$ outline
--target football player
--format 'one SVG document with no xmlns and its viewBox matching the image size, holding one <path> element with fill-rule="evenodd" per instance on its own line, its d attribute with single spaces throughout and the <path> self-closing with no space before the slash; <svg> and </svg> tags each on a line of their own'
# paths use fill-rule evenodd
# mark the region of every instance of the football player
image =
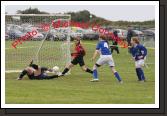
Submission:
<svg viewBox="0 0 167 116">
<path fill-rule="evenodd" d="M 71 53 L 72 59 L 71 63 L 67 65 L 65 69 L 64 70 L 61 75 L 58 76 L 63 76 L 75 65 L 79 64 L 82 70 L 91 74 L 94 72 L 88 68 L 87 67 L 85 64 L 84 59 L 84 55 L 85 57 L 86 52 L 81 43 L 80 37 L 76 37 L 75 39 L 74 37 L 74 47 L 73 51 L 75 51 Z"/>
<path fill-rule="evenodd" d="M 118 42 L 117 41 L 112 39 L 113 45 L 111 47 L 110 45 L 111 51 L 112 54 L 114 50 L 118 53 L 117 54 L 121 53 L 119 51 L 119 49 L 117 45 L 118 45 Z M 118 38 L 118 32 L 116 31 L 113 32 L 114 36 L 114 37 Z"/>
<path fill-rule="evenodd" d="M 133 37 L 131 41 L 132 48 L 131 46 L 130 51 L 131 55 L 132 53 L 133 59 L 135 62 L 136 73 L 138 78 L 138 81 L 140 81 L 144 82 L 145 80 L 144 71 L 143 73 L 142 67 L 144 66 L 144 62 L 146 58 L 147 53 L 147 49 L 142 45 L 140 43 L 138 38 L 137 37 Z"/>
<path fill-rule="evenodd" d="M 114 59 L 113 61 L 112 55 L 110 51 L 109 46 L 107 39 L 105 35 L 100 35 L 100 39 L 99 37 L 100 40 L 96 47 L 96 49 L 92 58 L 93 61 L 97 56 L 99 53 L 100 55 L 100 57 L 97 61 L 93 67 L 93 80 L 90 81 L 95 82 L 99 80 L 98 75 L 97 68 L 105 64 L 108 64 L 111 70 L 114 74 L 118 81 L 121 83 L 123 82 L 121 78 L 115 68 Z"/>
<path fill-rule="evenodd" d="M 28 76 L 30 80 L 32 80 L 37 79 L 35 80 L 49 79 L 58 78 L 58 75 L 56 75 L 48 76 L 46 73 L 46 71 L 52 72 L 52 69 L 49 69 L 45 67 L 41 67 L 35 64 L 32 64 L 32 61 L 31 64 L 26 68 L 22 71 L 17 79 L 18 80 L 22 80 L 25 75 L 27 75 Z"/>
</svg>

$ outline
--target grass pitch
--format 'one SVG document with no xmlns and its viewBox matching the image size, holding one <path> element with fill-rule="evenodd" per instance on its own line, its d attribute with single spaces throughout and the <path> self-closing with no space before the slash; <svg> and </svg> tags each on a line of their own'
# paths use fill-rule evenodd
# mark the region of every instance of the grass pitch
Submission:
<svg viewBox="0 0 167 116">
<path fill-rule="evenodd" d="M 116 66 L 116 70 L 118 71 L 124 82 L 123 84 L 119 84 L 114 76 L 108 66 L 103 66 L 98 69 L 99 73 L 99 77 L 100 81 L 98 82 L 90 82 L 93 76 L 88 73 L 82 71 L 78 65 L 71 70 L 71 74 L 57 79 L 49 80 L 29 80 L 27 76 L 22 81 L 17 81 L 18 73 L 5 73 L 5 103 L 8 104 L 155 104 L 155 64 L 154 66 L 155 59 L 155 51 L 151 49 L 148 50 L 148 59 L 147 57 L 148 68 L 144 68 L 145 75 L 148 81 L 144 83 L 137 82 L 137 79 L 135 71 L 134 63 L 131 59 L 131 55 L 127 53 L 127 49 L 120 48 L 120 54 L 116 54 L 114 50 L 113 56 Z M 95 61 L 92 62 L 90 59 L 92 57 L 97 41 L 83 41 L 84 44 L 87 51 L 85 58 L 85 62 L 88 67 L 92 68 Z M 28 47 L 23 49 L 22 49 L 24 54 L 24 50 L 29 50 L 31 51 L 29 47 L 35 43 L 40 44 L 37 42 L 33 42 L 30 44 L 26 43 L 21 46 Z M 10 49 L 5 49 L 6 55 L 13 53 L 8 51 Z M 10 48 L 10 42 L 6 42 L 6 48 Z M 6 56 L 6 63 L 11 61 Z M 17 65 L 17 62 L 11 62 L 15 65 Z M 20 64 L 17 68 L 21 68 Z M 13 61 L 14 59 L 9 58 Z"/>
</svg>

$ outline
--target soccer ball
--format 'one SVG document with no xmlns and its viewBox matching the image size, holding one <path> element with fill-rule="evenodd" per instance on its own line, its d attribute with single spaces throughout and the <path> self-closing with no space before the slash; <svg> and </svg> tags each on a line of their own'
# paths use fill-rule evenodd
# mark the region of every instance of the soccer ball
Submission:
<svg viewBox="0 0 167 116">
<path fill-rule="evenodd" d="M 58 73 L 59 71 L 59 67 L 57 66 L 55 66 L 51 69 L 53 69 L 53 72 Z"/>
</svg>

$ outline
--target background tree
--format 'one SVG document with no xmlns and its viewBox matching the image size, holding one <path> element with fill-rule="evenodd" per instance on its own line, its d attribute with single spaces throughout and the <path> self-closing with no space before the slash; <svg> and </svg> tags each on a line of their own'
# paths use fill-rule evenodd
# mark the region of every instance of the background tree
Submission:
<svg viewBox="0 0 167 116">
<path fill-rule="evenodd" d="M 122 21 L 124 20 L 116 21 L 112 21 L 99 17 L 95 16 L 97 15 L 92 14 L 87 10 L 81 10 L 83 11 L 73 12 L 68 12 L 65 14 L 70 14 L 71 16 L 71 21 L 76 22 L 89 22 L 91 27 L 92 24 L 97 24 L 101 26 L 109 27 L 111 26 L 116 28 L 120 28 L 127 29 L 127 28 L 129 25 L 135 28 L 141 30 L 139 29 L 146 28 L 154 28 L 155 26 L 155 20 L 143 21 L 142 22 L 136 21 Z M 41 11 L 37 8 L 31 8 L 30 6 L 30 8 L 23 10 L 19 10 L 18 9 L 17 14 L 50 14 L 47 12 Z M 37 22 L 42 19 L 39 18 L 41 17 L 39 17 L 35 19 L 34 19 L 31 17 L 22 17 L 22 21 L 25 22 L 29 18 L 31 18 L 32 21 Z M 43 17 L 43 19 L 47 20 L 47 17 Z M 90 18 L 90 15 L 92 15 L 92 18 Z"/>
</svg>

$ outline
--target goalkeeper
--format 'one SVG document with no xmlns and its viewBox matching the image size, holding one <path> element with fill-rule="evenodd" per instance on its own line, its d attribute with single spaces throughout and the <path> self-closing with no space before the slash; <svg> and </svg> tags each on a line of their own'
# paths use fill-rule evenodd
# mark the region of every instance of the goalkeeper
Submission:
<svg viewBox="0 0 167 116">
<path fill-rule="evenodd" d="M 46 71 L 52 72 L 52 69 L 49 69 L 45 67 L 41 67 L 35 64 L 32 64 L 32 61 L 31 64 L 26 68 L 22 71 L 17 79 L 18 80 L 22 80 L 25 75 L 27 75 L 28 76 L 30 80 L 36 80 L 34 79 L 38 80 L 49 79 L 58 78 L 58 75 L 47 76 L 49 75 L 46 74 Z"/>
<path fill-rule="evenodd" d="M 73 59 L 69 65 L 68 64 L 64 70 L 61 75 L 58 76 L 63 76 L 75 65 L 79 64 L 83 71 L 87 72 L 91 74 L 93 74 L 93 71 L 86 67 L 84 61 L 83 57 L 84 57 L 86 53 L 85 50 L 82 45 L 80 39 L 80 37 L 76 37 L 74 40 L 75 44 L 74 45 L 74 52 L 71 53 L 71 55 Z"/>
</svg>

